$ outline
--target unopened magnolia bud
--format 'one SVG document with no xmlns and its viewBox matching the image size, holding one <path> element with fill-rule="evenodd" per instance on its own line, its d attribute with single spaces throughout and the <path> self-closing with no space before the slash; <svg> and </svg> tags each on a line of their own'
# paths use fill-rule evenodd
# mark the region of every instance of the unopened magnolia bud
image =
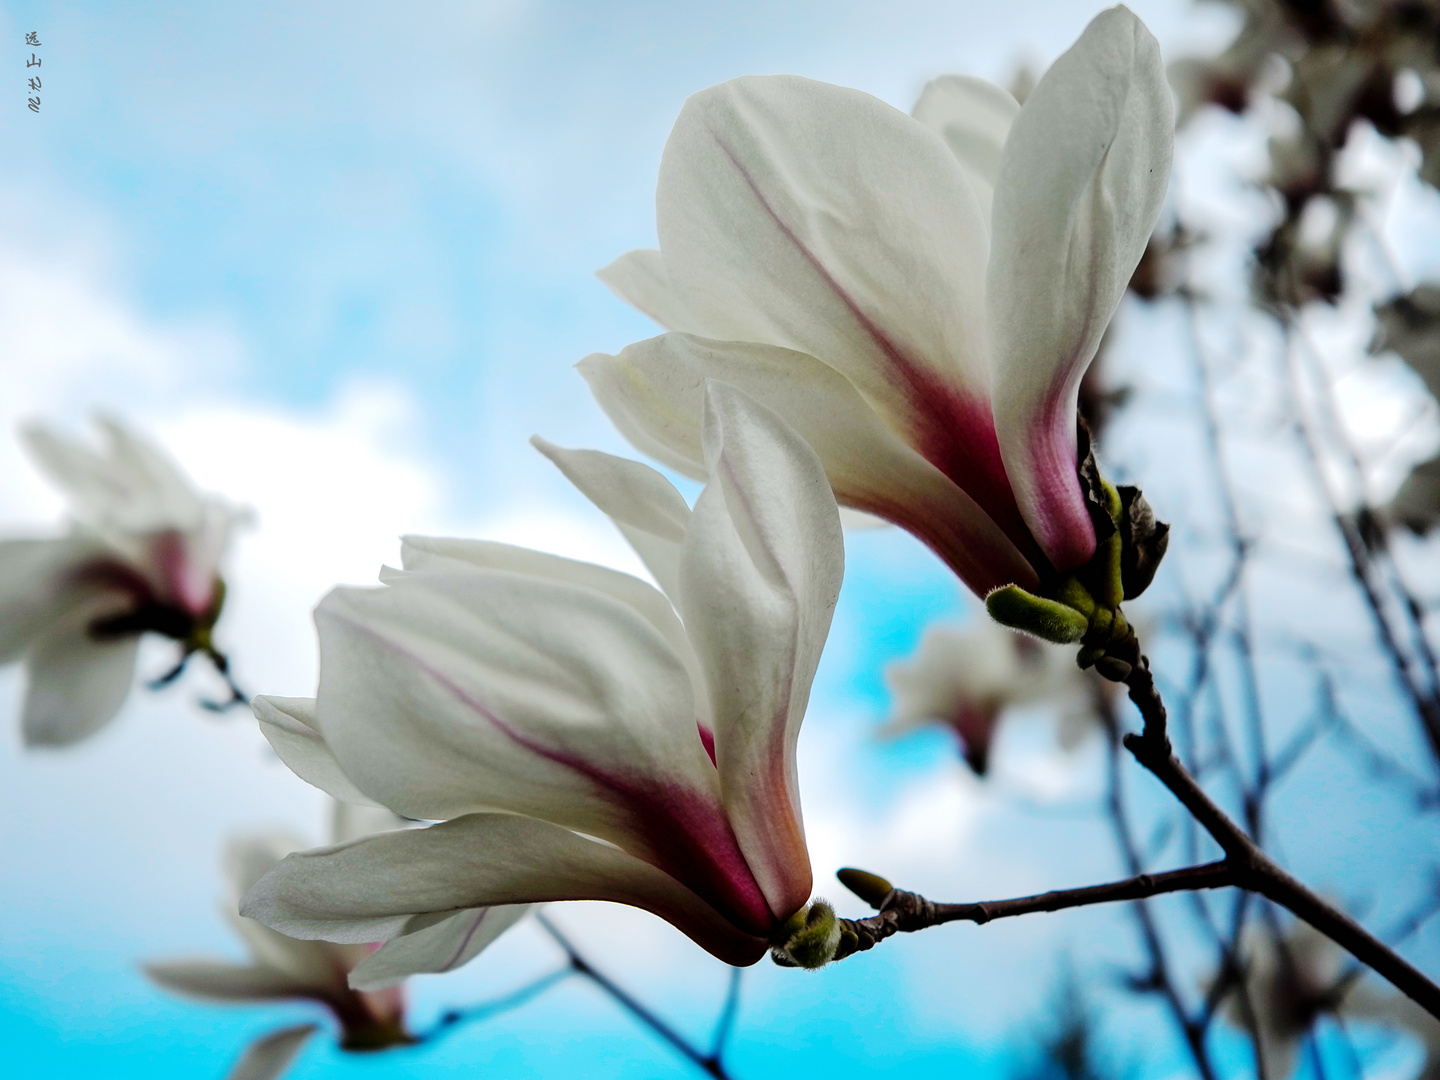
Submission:
<svg viewBox="0 0 1440 1080">
<path fill-rule="evenodd" d="M 791 916 L 781 930 L 781 943 L 777 947 L 783 956 L 799 967 L 813 970 L 822 967 L 835 957 L 841 941 L 841 927 L 833 909 L 826 901 L 817 898 L 805 908 Z"/>
<path fill-rule="evenodd" d="M 875 874 L 854 868 L 842 868 L 837 873 L 837 877 L 845 887 L 872 907 L 878 909 L 893 887 L 889 881 Z"/>
<path fill-rule="evenodd" d="M 1038 597 L 1013 584 L 993 590 L 986 597 L 986 606 L 990 616 L 1003 625 L 1058 644 L 1074 644 L 1080 642 L 1089 627 L 1089 621 L 1084 614 L 1060 602 Z"/>
</svg>

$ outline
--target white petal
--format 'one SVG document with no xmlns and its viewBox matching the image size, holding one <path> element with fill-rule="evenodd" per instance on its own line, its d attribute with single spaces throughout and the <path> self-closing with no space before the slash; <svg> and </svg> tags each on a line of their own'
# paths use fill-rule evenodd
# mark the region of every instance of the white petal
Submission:
<svg viewBox="0 0 1440 1080">
<path fill-rule="evenodd" d="M 478 540 L 408 536 L 403 539 L 402 555 L 407 571 L 464 571 L 478 568 L 506 571 L 587 587 L 618 600 L 632 608 L 658 631 L 693 675 L 697 669 L 689 642 L 669 600 L 648 584 L 632 576 L 605 567 L 516 546 Z M 699 718 L 708 722 L 707 703 L 697 702 L 702 711 Z M 690 511 L 681 503 L 687 520 Z"/>
<path fill-rule="evenodd" d="M 281 859 L 292 852 L 309 846 L 293 834 L 282 832 L 267 832 L 247 834 L 231 838 L 225 847 L 223 861 L 224 876 L 236 901 Z"/>
<path fill-rule="evenodd" d="M 401 817 L 385 807 L 336 801 L 331 808 L 331 834 L 333 843 L 339 843 L 397 829 L 413 827 L 414 823 Z"/>
<path fill-rule="evenodd" d="M 693 318 L 671 286 L 660 251 L 650 249 L 637 249 L 624 254 L 596 273 L 597 278 L 617 296 L 651 318 L 665 329 L 686 330 L 694 328 Z"/>
<path fill-rule="evenodd" d="M 266 739 L 284 764 L 299 777 L 340 801 L 375 806 L 380 805 L 367 796 L 346 776 L 318 730 L 314 699 L 257 696 L 251 702 L 251 708 Z"/>
<path fill-rule="evenodd" d="M 226 1080 L 275 1080 L 286 1071 L 303 1048 L 305 1043 L 318 1028 L 316 1024 L 303 1024 L 278 1030 L 253 1042 L 227 1076 Z"/>
<path fill-rule="evenodd" d="M 327 942 L 299 940 L 283 935 L 253 920 L 239 916 L 236 909 L 240 900 L 237 896 L 221 911 L 254 960 L 254 967 L 273 972 L 289 982 L 292 996 L 305 996 L 328 1000 L 349 992 L 344 977 L 350 966 L 364 957 L 358 956 L 350 960 L 338 959 L 333 950 L 357 948 L 353 946 L 337 946 Z"/>
<path fill-rule="evenodd" d="M 685 471 L 705 476 L 701 436 L 704 385 L 707 377 L 728 383 L 778 413 L 819 454 L 837 501 L 899 524 L 927 542 L 979 595 L 1006 583 L 1039 584 L 1030 563 L 985 512 L 970 497 L 890 430 L 848 380 L 813 357 L 773 346 L 717 341 L 684 334 L 668 334 L 629 346 L 617 356 L 594 354 L 578 365 L 599 402 L 625 436 L 638 447 L 672 464 L 678 460 L 691 463 Z"/>
<path fill-rule="evenodd" d="M 105 453 L 97 453 L 85 446 L 58 435 L 42 425 L 30 425 L 23 429 L 23 438 L 39 466 L 53 483 L 65 490 L 79 519 L 104 532 L 113 527 L 128 532 L 142 532 L 168 528 L 189 529 L 199 524 L 204 510 L 202 501 L 182 473 L 165 453 L 113 418 L 98 416 L 96 422 L 106 437 Z"/>
<path fill-rule="evenodd" d="M 843 530 L 860 532 L 881 529 L 889 527 L 894 524 L 878 516 L 846 506 L 840 506 L 840 519 Z"/>
<path fill-rule="evenodd" d="M 94 619 L 114 613 L 116 597 L 102 595 L 71 609 L 63 618 L 45 630 L 35 642 L 26 660 L 29 683 L 24 708 L 22 726 L 26 746 L 68 746 L 90 735 L 111 720 L 125 700 L 133 680 L 139 638 L 131 636 L 101 642 L 90 637 L 88 629 Z"/>
<path fill-rule="evenodd" d="M 811 872 L 803 834 L 794 751 L 814 675 L 843 578 L 843 548 L 837 508 L 818 456 L 781 418 L 732 387 L 711 380 L 706 391 L 704 445 L 712 479 L 697 501 L 681 564 L 681 611 L 707 678 L 715 719 L 715 749 L 725 804 L 745 855 L 777 918 L 787 918 L 810 898 Z"/>
<path fill-rule="evenodd" d="M 75 536 L 49 540 L 15 540 L 0 542 L 0 664 L 14 661 L 46 627 L 62 617 L 70 607 L 87 599 L 95 591 L 74 581 L 71 576 L 101 553 L 98 544 Z"/>
<path fill-rule="evenodd" d="M 603 838 L 668 870 L 739 919 L 760 920 L 764 902 L 744 865 L 720 802 L 718 779 L 697 733 L 695 696 L 686 666 L 651 623 L 629 606 L 597 590 L 550 578 L 473 567 L 462 573 L 414 572 L 383 590 L 338 589 L 315 612 L 322 647 L 318 715 L 322 733 L 343 769 L 364 792 L 409 818 L 442 819 L 485 809 L 532 815 Z"/>
<path fill-rule="evenodd" d="M 644 908 L 666 919 L 720 958 L 733 963 L 751 963 L 764 953 L 765 941 L 742 933 L 669 875 L 617 849 L 534 819 L 504 814 L 474 814 L 424 829 L 396 832 L 288 857 L 254 888 L 242 904 L 241 912 L 291 936 L 362 942 L 394 938 L 404 932 L 413 916 L 435 912 L 459 912 L 477 907 L 576 899 L 607 900 Z"/>
<path fill-rule="evenodd" d="M 350 987 L 359 990 L 373 990 L 391 987 L 416 974 L 448 972 L 469 962 L 528 912 L 530 904 L 478 908 L 440 917 L 428 915 L 414 917 L 401 936 L 392 939 L 358 965 L 350 974 Z"/>
<path fill-rule="evenodd" d="M 942 137 L 961 165 L 980 204 L 983 218 L 988 224 L 1001 155 L 1010 127 L 1021 107 L 1008 91 L 983 79 L 964 75 L 946 75 L 929 81 L 911 113 L 914 118 Z"/>
<path fill-rule="evenodd" d="M 988 228 L 963 170 L 940 138 L 916 121 L 866 93 L 791 76 L 738 78 L 693 95 L 683 108 L 663 153 L 657 195 L 657 222 L 666 271 L 675 291 L 695 319 L 694 331 L 708 337 L 769 343 L 808 353 L 840 371 L 912 442 L 943 441 L 943 455 L 973 457 L 972 468 L 988 468 L 989 417 L 984 322 L 984 283 Z"/>
<path fill-rule="evenodd" d="M 253 1001 L 304 996 L 305 987 L 288 973 L 266 966 L 241 966 L 220 961 L 199 959 L 158 962 L 145 965 L 144 972 L 151 980 L 168 990 L 196 998 L 224 1001 Z"/>
<path fill-rule="evenodd" d="M 995 195 L 988 289 L 995 421 L 1005 465 L 1027 524 L 1058 568 L 1065 571 L 1085 561 L 1094 549 L 1094 535 L 1076 477 L 1076 402 L 1079 382 L 1146 246 L 1166 192 L 1173 144 L 1173 106 L 1156 42 L 1140 21 L 1122 6 L 1097 15 L 1074 46 L 1057 60 L 1027 99 L 1005 145 Z"/>
<path fill-rule="evenodd" d="M 563 449 L 537 436 L 531 438 L 532 445 L 545 454 L 586 497 L 612 519 L 645 563 L 666 596 L 675 597 L 680 549 L 690 517 L 690 509 L 674 486 L 655 470 L 643 464 L 596 451 Z"/>
</svg>

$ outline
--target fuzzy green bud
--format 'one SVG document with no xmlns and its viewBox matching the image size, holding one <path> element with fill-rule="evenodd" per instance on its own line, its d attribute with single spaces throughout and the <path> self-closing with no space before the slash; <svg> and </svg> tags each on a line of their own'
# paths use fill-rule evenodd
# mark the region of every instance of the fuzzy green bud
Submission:
<svg viewBox="0 0 1440 1080">
<path fill-rule="evenodd" d="M 778 950 L 796 966 L 812 970 L 822 967 L 834 958 L 841 943 L 842 929 L 834 910 L 828 902 L 817 898 L 788 919 L 781 929 Z"/>
<path fill-rule="evenodd" d="M 993 590 L 987 596 L 985 602 L 990 616 L 1001 624 L 1057 644 L 1074 644 L 1080 642 L 1089 627 L 1089 620 L 1085 615 L 1064 603 L 1036 596 L 1013 584 Z"/>
</svg>

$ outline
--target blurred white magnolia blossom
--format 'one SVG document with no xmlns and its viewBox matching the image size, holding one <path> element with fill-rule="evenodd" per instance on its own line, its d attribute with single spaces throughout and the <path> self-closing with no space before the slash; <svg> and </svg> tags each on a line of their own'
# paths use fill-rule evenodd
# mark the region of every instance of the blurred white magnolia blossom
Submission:
<svg viewBox="0 0 1440 1080">
<path fill-rule="evenodd" d="M 1093 716 L 1092 695 L 1097 684 L 1074 664 L 1074 650 L 1052 645 L 984 620 L 969 629 L 935 626 L 928 628 L 913 659 L 887 666 L 885 677 L 894 701 L 891 717 L 882 734 L 897 735 L 931 723 L 950 727 L 961 741 L 965 760 L 977 774 L 986 774 L 992 741 L 1001 719 L 1010 708 L 1045 701 L 1060 707 L 1060 743 L 1068 750 L 1078 743 Z"/>
<path fill-rule="evenodd" d="M 688 475 L 704 478 L 699 399 L 707 377 L 728 381 L 780 413 L 817 450 L 840 503 L 898 523 L 930 545 L 977 594 L 1012 583 L 1029 590 L 1090 560 L 1097 539 L 1077 475 L 1077 391 L 1150 235 L 1167 189 L 1173 142 L 1173 107 L 1156 41 L 1128 8 L 1116 7 L 1098 15 L 1020 106 L 1007 91 L 977 78 L 946 77 L 927 86 L 911 118 L 865 93 L 791 76 L 739 78 L 690 97 L 664 149 L 657 191 L 658 250 L 631 251 L 598 273 L 609 288 L 671 331 L 611 355 L 593 354 L 579 364 L 601 406 L 635 447 Z"/>
<path fill-rule="evenodd" d="M 573 899 L 613 900 L 657 913 L 727 963 L 752 964 L 810 897 L 812 877 L 801 818 L 795 755 L 797 737 L 844 570 L 837 506 L 816 453 L 778 415 L 730 387 L 711 382 L 704 396 L 702 445 L 710 481 L 691 509 L 670 483 L 648 466 L 600 453 L 537 444 L 626 535 L 663 589 L 609 569 L 511 546 L 477 541 L 408 538 L 401 571 L 386 570 L 382 589 L 338 588 L 317 609 L 322 671 L 316 701 L 257 698 L 256 712 L 273 747 L 296 773 L 342 799 L 366 799 L 435 825 L 288 857 L 250 891 L 241 911 L 288 935 L 351 942 L 389 939 L 378 960 L 422 930 L 464 941 L 464 928 L 449 926 L 474 908 Z"/>
<path fill-rule="evenodd" d="M 117 713 L 131 686 L 140 634 L 152 631 L 180 642 L 186 653 L 204 650 L 224 670 L 224 660 L 214 650 L 209 636 L 223 606 L 224 584 L 219 572 L 231 531 L 242 515 L 216 497 L 199 494 L 164 452 L 115 419 L 97 418 L 106 446 L 99 453 L 34 424 L 23 431 L 24 440 L 41 470 L 68 497 L 71 528 L 62 538 L 0 541 L 0 662 L 25 660 L 29 683 L 23 714 L 25 744 L 65 746 L 94 733 Z"/>
<path fill-rule="evenodd" d="M 243 894 L 286 855 L 307 845 L 289 835 L 257 835 L 233 840 L 226 851 L 225 871 L 229 888 L 222 910 L 251 954 L 247 965 L 203 958 L 148 963 L 143 970 L 158 985 L 183 995 L 216 1002 L 235 1003 L 293 1000 L 317 1002 L 330 1011 L 340 1026 L 340 1045 L 347 1050 L 376 1050 L 413 1041 L 404 1028 L 404 997 L 399 986 L 366 993 L 352 989 L 346 977 L 372 955 L 375 945 L 344 945 L 291 939 L 236 913 Z M 230 1074 L 232 1080 L 269 1080 L 282 1074 L 320 1025 L 308 1023 L 279 1029 L 254 1041 Z M 388 810 L 335 804 L 331 838 L 338 843 L 401 827 L 405 824 Z"/>
<path fill-rule="evenodd" d="M 1279 942 L 1271 935 L 1250 935 L 1245 986 L 1264 1057 L 1264 1073 L 1268 1080 L 1288 1080 L 1296 1073 L 1303 1042 L 1321 1018 L 1330 1015 L 1343 1022 L 1374 1022 L 1405 1031 L 1420 1041 L 1425 1049 L 1425 1062 L 1416 1080 L 1440 1079 L 1440 1022 L 1405 995 L 1375 989 L 1337 944 L 1305 923 L 1297 921 Z M 1233 990 L 1227 1000 L 1223 1014 L 1228 1022 L 1243 1031 L 1250 1027 L 1244 1003 Z"/>
</svg>

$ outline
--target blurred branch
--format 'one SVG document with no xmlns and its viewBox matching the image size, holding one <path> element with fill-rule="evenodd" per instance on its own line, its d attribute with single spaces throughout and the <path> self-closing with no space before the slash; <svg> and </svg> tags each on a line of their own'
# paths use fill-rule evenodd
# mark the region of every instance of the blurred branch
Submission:
<svg viewBox="0 0 1440 1080">
<path fill-rule="evenodd" d="M 718 1063 L 720 1061 L 729 1038 L 733 1031 L 738 1014 L 742 982 L 744 971 L 740 968 L 731 968 L 726 998 L 718 1020 L 713 1038 L 710 1059 Z"/>
<path fill-rule="evenodd" d="M 519 1008 L 560 982 L 577 973 L 571 965 L 567 964 L 558 970 L 551 972 L 508 994 L 487 1002 L 461 1009 L 451 1009 L 442 1014 L 433 1027 L 416 1037 L 416 1044 L 432 1043 L 462 1025 L 486 1019 Z"/>
<path fill-rule="evenodd" d="M 534 917 L 566 954 L 572 971 L 587 978 L 664 1042 L 668 1043 L 697 1067 L 718 1080 L 730 1080 L 721 1060 L 723 1044 L 733 1023 L 733 1013 L 738 1004 L 738 983 L 733 982 L 722 1014 L 714 1050 L 707 1054 L 696 1048 L 671 1025 L 603 973 L 594 968 L 576 949 L 566 936 L 541 912 L 537 911 Z"/>
<path fill-rule="evenodd" d="M 1372 528 L 1363 533 L 1355 516 L 1345 512 L 1338 495 L 1325 474 L 1325 459 L 1319 434 L 1305 404 L 1304 380 L 1292 339 L 1296 335 L 1293 318 L 1287 313 L 1278 313 L 1285 338 L 1285 352 L 1300 439 L 1330 510 L 1332 520 L 1344 543 L 1349 560 L 1351 573 L 1372 613 L 1380 642 L 1416 712 L 1436 759 L 1440 762 L 1440 703 L 1433 689 L 1436 685 L 1435 657 L 1423 630 L 1423 613 L 1417 601 L 1396 575 L 1394 584 L 1401 593 L 1413 621 L 1417 622 L 1417 637 L 1431 670 L 1432 691 L 1427 693 L 1415 677 L 1410 659 L 1401 646 L 1374 577 L 1367 540 L 1384 543 L 1384 530 Z M 1374 517 L 1365 506 L 1366 521 Z"/>
<path fill-rule="evenodd" d="M 1126 681 L 1132 702 L 1139 708 L 1144 724 L 1142 733 L 1126 735 L 1123 742 L 1134 758 L 1164 784 L 1226 853 L 1225 863 L 1233 876 L 1230 883 L 1261 895 L 1283 907 L 1343 947 L 1389 981 L 1433 1016 L 1440 1018 L 1440 987 L 1338 908 L 1322 899 L 1272 860 L 1206 794 L 1175 757 L 1167 735 L 1165 707 L 1154 687 L 1145 659 L 1142 655 Z"/>
</svg>

